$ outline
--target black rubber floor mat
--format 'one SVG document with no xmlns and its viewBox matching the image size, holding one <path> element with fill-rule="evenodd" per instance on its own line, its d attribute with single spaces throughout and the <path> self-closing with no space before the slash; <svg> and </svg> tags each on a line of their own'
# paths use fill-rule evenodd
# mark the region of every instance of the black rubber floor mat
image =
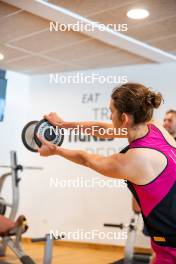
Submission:
<svg viewBox="0 0 176 264">
<path fill-rule="evenodd" d="M 116 261 L 109 264 L 123 264 L 124 263 L 124 259 L 123 259 Z M 144 264 L 143 260 L 142 262 L 138 261 L 133 261 L 133 263 L 131 264 Z M 146 262 L 145 261 L 145 263 L 146 263 Z"/>
</svg>

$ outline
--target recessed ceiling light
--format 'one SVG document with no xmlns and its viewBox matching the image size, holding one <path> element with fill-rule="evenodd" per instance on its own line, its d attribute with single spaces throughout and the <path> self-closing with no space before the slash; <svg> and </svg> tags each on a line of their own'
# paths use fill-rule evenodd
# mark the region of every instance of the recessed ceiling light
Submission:
<svg viewBox="0 0 176 264">
<path fill-rule="evenodd" d="M 132 9 L 128 11 L 127 14 L 128 17 L 134 19 L 143 19 L 149 16 L 149 12 L 147 10 L 143 9 Z"/>
<path fill-rule="evenodd" d="M 3 60 L 4 58 L 4 56 L 1 52 L 0 54 L 0 60 Z"/>
</svg>

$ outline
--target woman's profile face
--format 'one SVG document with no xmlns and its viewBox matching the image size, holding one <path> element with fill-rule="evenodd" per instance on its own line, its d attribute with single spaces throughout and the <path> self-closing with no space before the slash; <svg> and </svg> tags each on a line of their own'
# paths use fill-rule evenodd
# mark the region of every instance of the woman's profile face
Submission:
<svg viewBox="0 0 176 264">
<path fill-rule="evenodd" d="M 110 100 L 110 104 L 109 108 L 111 113 L 110 116 L 110 118 L 112 121 L 114 128 L 120 128 L 122 124 L 121 125 L 121 121 L 119 117 L 118 111 L 115 107 L 114 104 L 113 99 Z"/>
</svg>

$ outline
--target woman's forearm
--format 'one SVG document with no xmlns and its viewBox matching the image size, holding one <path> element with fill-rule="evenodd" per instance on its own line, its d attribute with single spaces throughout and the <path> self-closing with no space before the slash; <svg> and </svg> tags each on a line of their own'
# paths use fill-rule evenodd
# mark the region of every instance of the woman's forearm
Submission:
<svg viewBox="0 0 176 264">
<path fill-rule="evenodd" d="M 113 138 L 117 137 L 122 138 L 127 136 L 120 133 L 116 133 L 119 131 L 116 131 L 111 123 L 100 122 L 92 121 L 88 121 L 86 122 L 64 122 L 64 128 L 71 129 L 79 129 L 77 130 L 81 133 L 82 131 L 85 135 L 86 134 L 102 138 Z"/>
<path fill-rule="evenodd" d="M 55 154 L 67 159 L 68 160 L 72 161 L 73 162 L 84 166 L 88 166 L 89 165 L 89 161 L 92 157 L 91 156 L 95 154 L 89 154 L 88 152 L 80 150 L 71 150 L 59 147 L 59 149 L 58 147 Z"/>
<path fill-rule="evenodd" d="M 77 150 L 71 150 L 58 147 L 55 154 L 60 156 L 80 165 L 82 165 L 90 168 L 103 175 L 113 178 L 120 178 L 120 173 L 118 173 L 119 166 L 120 162 L 118 162 L 118 158 L 114 155 L 107 157 L 102 156 L 86 152 L 87 151 Z"/>
<path fill-rule="evenodd" d="M 113 128 L 113 125 L 110 123 L 103 122 L 91 121 L 86 121 L 84 122 L 64 122 L 64 127 L 67 128 L 73 128 L 80 127 L 80 128 L 82 127 L 83 129 L 90 128 L 92 129 L 92 127 L 105 128 L 103 129 Z"/>
<path fill-rule="evenodd" d="M 127 137 L 127 131 L 124 131 L 124 127 L 121 131 L 121 129 L 115 129 L 112 123 L 100 122 L 96 121 L 76 122 L 67 122 L 62 119 L 55 113 L 50 113 L 49 115 L 45 115 L 44 118 L 48 120 L 48 122 L 57 127 L 62 128 L 73 130 L 76 129 L 76 135 L 77 133 L 81 134 L 81 133 L 98 137 L 103 138 L 122 138 Z"/>
</svg>

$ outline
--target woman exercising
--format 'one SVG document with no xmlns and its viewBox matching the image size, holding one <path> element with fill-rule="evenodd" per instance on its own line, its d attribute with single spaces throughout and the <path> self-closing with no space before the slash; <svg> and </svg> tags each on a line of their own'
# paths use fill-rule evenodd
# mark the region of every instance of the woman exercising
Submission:
<svg viewBox="0 0 176 264">
<path fill-rule="evenodd" d="M 55 146 L 49 143 L 40 137 L 42 145 L 38 150 L 41 156 L 59 155 L 71 161 L 81 165 L 86 166 L 108 177 L 127 180 L 128 186 L 132 192 L 141 208 L 144 221 L 151 238 L 151 244 L 156 256 L 152 264 L 172 264 L 176 263 L 176 142 L 163 127 L 156 123 L 152 122 L 153 110 L 159 107 L 163 98 L 160 93 L 155 93 L 141 84 L 131 83 L 126 83 L 112 91 L 110 106 L 112 124 L 92 122 L 65 122 L 54 113 L 44 116 L 53 125 L 65 128 L 74 128 L 78 126 L 91 129 L 95 125 L 108 131 L 109 128 L 113 129 L 126 128 L 128 133 L 127 136 L 130 146 L 126 149 L 126 153 L 121 153 L 106 157 L 93 154 L 80 150 L 70 150 Z M 93 135 L 102 137 L 98 132 L 92 133 Z M 112 137 L 107 132 L 103 137 Z M 116 135 L 114 133 L 114 137 L 121 137 Z"/>
</svg>

